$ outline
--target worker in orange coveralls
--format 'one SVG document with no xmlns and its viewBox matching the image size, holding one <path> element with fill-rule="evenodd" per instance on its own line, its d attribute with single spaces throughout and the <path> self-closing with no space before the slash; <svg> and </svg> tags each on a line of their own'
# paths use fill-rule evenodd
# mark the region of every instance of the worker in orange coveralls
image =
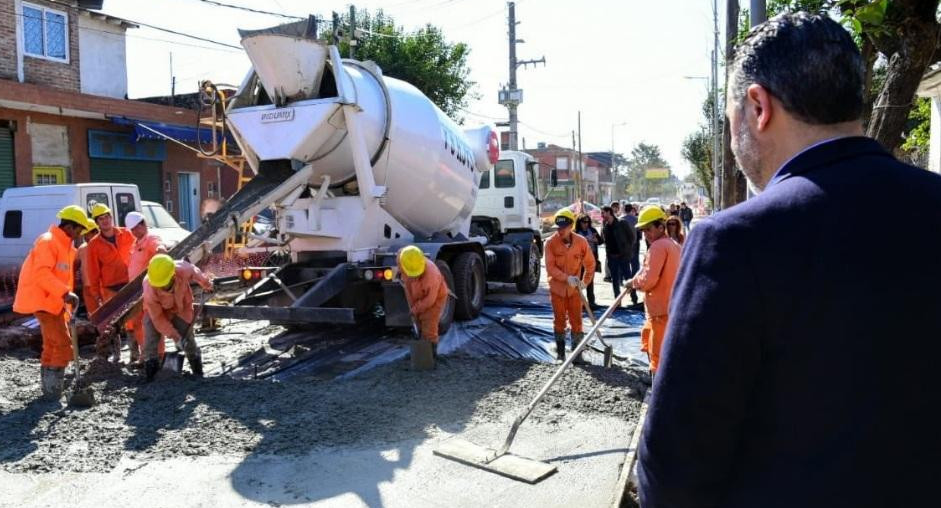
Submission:
<svg viewBox="0 0 941 508">
<path fill-rule="evenodd" d="M 43 398 L 50 401 L 58 401 L 63 389 L 64 370 L 72 359 L 73 354 L 68 322 L 80 302 L 73 290 L 74 278 L 74 264 L 76 253 L 74 242 L 89 229 L 91 224 L 82 208 L 71 204 L 56 213 L 60 223 L 50 227 L 49 231 L 39 236 L 21 268 L 13 308 L 14 312 L 25 314 L 34 314 L 39 323 L 42 336 L 41 371 L 41 386 Z"/>
<path fill-rule="evenodd" d="M 99 232 L 96 224 L 89 222 L 91 229 L 86 231 L 83 236 L 84 242 L 77 248 L 76 259 L 77 268 L 81 275 L 82 287 L 82 299 L 85 304 L 86 310 L 90 315 L 89 304 L 93 298 L 89 282 L 87 254 L 88 252 L 88 244 Z"/>
<path fill-rule="evenodd" d="M 149 232 L 145 218 L 140 212 L 129 212 L 125 218 L 126 227 L 134 236 L 136 240 L 132 247 L 128 267 L 128 280 L 133 280 L 146 270 L 150 261 L 156 254 L 167 253 L 166 247 L 158 236 Z M 131 368 L 138 368 L 142 366 L 144 342 L 143 311 L 132 314 L 125 324 L 126 328 L 130 333 L 128 344 L 130 350 Z M 164 341 L 158 341 L 158 360 L 163 361 L 165 349 Z"/>
<path fill-rule="evenodd" d="M 641 211 L 636 227 L 644 236 L 649 245 L 641 270 L 627 283 L 630 287 L 645 292 L 645 300 L 646 320 L 641 334 L 642 350 L 647 352 L 650 360 L 650 371 L 653 376 L 659 367 L 660 355 L 668 324 L 668 313 L 673 287 L 678 271 L 681 255 L 681 246 L 666 234 L 666 226 L 667 216 L 661 208 L 656 206 L 648 206 Z"/>
<path fill-rule="evenodd" d="M 92 206 L 91 215 L 99 229 L 99 234 L 89 242 L 87 257 L 89 281 L 92 302 L 86 302 L 89 312 L 93 313 L 106 301 L 116 294 L 128 281 L 128 266 L 131 250 L 136 238 L 127 229 L 114 226 L 114 219 L 110 208 L 101 202 Z M 110 353 L 114 362 L 120 362 L 120 337 L 115 341 L 107 334 L 101 334 L 96 344 L 96 351 L 98 358 L 106 360 Z"/>
<path fill-rule="evenodd" d="M 450 293 L 447 283 L 435 263 L 425 257 L 424 253 L 416 246 L 407 246 L 400 250 L 398 257 L 398 263 L 404 286 L 407 301 L 414 321 L 419 324 L 421 339 L 431 342 L 434 357 L 437 357 L 437 347 L 439 340 L 439 322 Z"/>
<path fill-rule="evenodd" d="M 554 221 L 559 229 L 546 241 L 545 252 L 545 263 L 550 288 L 551 300 L 554 316 L 554 329 L 557 357 L 559 361 L 565 361 L 565 331 L 567 322 L 571 329 L 571 338 L 573 350 L 584 337 L 582 322 L 582 301 L 579 292 L 593 279 L 596 261 L 588 243 L 582 236 L 573 233 L 575 214 L 566 207 L 556 212 Z M 580 353 L 574 362 L 583 363 Z"/>
</svg>

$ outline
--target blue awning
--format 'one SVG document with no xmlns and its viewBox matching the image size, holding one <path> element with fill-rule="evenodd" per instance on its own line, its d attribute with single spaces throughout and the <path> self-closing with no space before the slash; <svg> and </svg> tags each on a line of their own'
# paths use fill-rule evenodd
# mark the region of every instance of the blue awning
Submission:
<svg viewBox="0 0 941 508">
<path fill-rule="evenodd" d="M 117 117 L 111 119 L 115 124 L 133 126 L 134 130 L 131 136 L 133 141 L 150 140 L 166 140 L 166 136 L 185 143 L 195 144 L 197 141 L 197 130 L 195 126 L 188 126 L 174 125 L 157 122 L 151 122 Z M 200 127 L 198 136 L 203 145 L 208 145 L 212 143 L 212 133 L 209 127 Z M 235 148 L 235 140 L 227 133 L 226 137 L 229 143 Z"/>
</svg>

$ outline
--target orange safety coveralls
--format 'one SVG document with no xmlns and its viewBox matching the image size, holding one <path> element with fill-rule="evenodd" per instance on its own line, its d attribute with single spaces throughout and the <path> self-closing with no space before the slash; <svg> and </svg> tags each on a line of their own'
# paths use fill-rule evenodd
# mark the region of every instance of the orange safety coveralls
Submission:
<svg viewBox="0 0 941 508">
<path fill-rule="evenodd" d="M 425 259 L 425 270 L 419 277 L 409 277 L 405 275 L 399 261 L 399 268 L 404 285 L 405 291 L 411 314 L 415 316 L 419 325 L 421 337 L 434 344 L 439 343 L 439 322 L 449 294 L 447 283 L 435 263 L 430 260 Z"/>
<path fill-rule="evenodd" d="M 568 276 L 580 277 L 586 285 L 593 280 L 596 261 L 588 243 L 582 236 L 571 232 L 571 244 L 567 245 L 557 231 L 550 237 L 545 246 L 545 262 L 550 290 L 554 319 L 553 325 L 555 334 L 564 334 L 567 320 L 572 333 L 583 333 L 582 318 L 582 304 L 579 288 L 569 286 Z"/>
<path fill-rule="evenodd" d="M 167 251 L 160 238 L 153 234 L 148 234 L 142 238 L 136 240 L 131 250 L 128 266 L 128 280 L 132 280 L 146 270 L 151 259 L 158 253 L 166 253 Z M 144 344 L 143 311 L 133 313 L 131 317 L 126 321 L 125 326 L 127 330 L 132 332 L 135 342 L 128 347 L 137 347 L 139 352 L 143 352 Z M 158 341 L 158 354 L 161 359 L 164 355 L 165 346 L 163 341 Z"/>
<path fill-rule="evenodd" d="M 132 247 L 136 240 L 130 231 L 122 227 L 114 227 L 114 243 L 110 243 L 101 232 L 88 243 L 88 271 L 89 279 L 87 283 L 90 287 L 94 307 L 89 306 L 89 312 L 93 313 L 99 306 L 99 301 L 103 303 L 112 297 L 120 287 L 128 283 L 128 266 Z"/>
<path fill-rule="evenodd" d="M 13 306 L 14 312 L 25 314 L 34 314 L 39 323 L 42 336 L 42 351 L 40 361 L 43 367 L 65 368 L 73 358 L 71 340 L 67 324 L 70 317 L 70 309 L 67 309 L 63 297 L 73 290 L 74 278 L 73 268 L 76 254 L 76 250 L 70 237 L 57 226 L 53 224 L 48 231 L 37 238 L 21 269 Z"/>
<path fill-rule="evenodd" d="M 193 294 L 190 284 L 194 281 L 207 291 L 213 287 L 210 279 L 206 276 L 194 265 L 185 261 L 175 261 L 176 266 L 172 286 L 168 289 L 160 289 L 152 287 L 146 278 L 143 283 L 143 309 L 156 332 L 161 335 L 156 339 L 156 344 L 146 343 L 144 349 L 144 360 L 156 359 L 164 336 L 176 342 L 182 338 L 180 332 L 173 324 L 174 317 L 178 317 L 188 324 L 192 323 L 195 317 L 193 306 Z"/>
<path fill-rule="evenodd" d="M 632 280 L 632 287 L 645 292 L 645 300 L 646 320 L 641 334 L 642 350 L 647 352 L 650 360 L 650 369 L 653 373 L 658 369 L 661 349 L 667 330 L 669 305 L 681 257 L 681 246 L 666 235 L 650 244 L 640 272 Z"/>
</svg>

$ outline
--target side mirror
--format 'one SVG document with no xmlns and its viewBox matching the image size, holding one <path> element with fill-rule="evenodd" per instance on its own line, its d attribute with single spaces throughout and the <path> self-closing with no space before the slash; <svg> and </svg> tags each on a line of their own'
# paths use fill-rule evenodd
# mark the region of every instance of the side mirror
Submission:
<svg viewBox="0 0 941 508">
<path fill-rule="evenodd" d="M 553 187 L 557 187 L 558 185 L 558 178 L 557 169 L 553 168 L 552 170 L 551 168 L 550 179 L 552 188 Z"/>
</svg>

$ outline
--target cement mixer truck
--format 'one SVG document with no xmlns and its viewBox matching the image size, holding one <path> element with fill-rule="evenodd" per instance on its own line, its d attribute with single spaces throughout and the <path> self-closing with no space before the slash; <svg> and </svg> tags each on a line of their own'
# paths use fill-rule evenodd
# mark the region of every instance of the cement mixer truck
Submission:
<svg viewBox="0 0 941 508">
<path fill-rule="evenodd" d="M 317 38 L 315 20 L 239 33 L 252 68 L 227 106 L 224 122 L 260 179 L 285 181 L 271 204 L 276 212 L 276 241 L 289 255 L 290 263 L 273 269 L 244 270 L 253 285 L 230 305 L 206 305 L 206 313 L 215 317 L 270 320 L 281 323 L 353 323 L 365 316 L 379 316 L 390 326 L 409 326 L 410 318 L 402 287 L 397 280 L 396 253 L 403 245 L 416 244 L 440 267 L 454 295 L 441 320 L 445 330 L 453 319 L 473 319 L 482 311 L 488 281 L 514 283 L 519 291 L 530 294 L 538 287 L 542 249 L 537 208 L 535 161 L 524 152 L 499 152 L 496 132 L 488 126 L 472 129 L 461 129 L 413 85 L 384 76 L 376 64 L 341 58 L 336 47 Z M 474 210 L 482 194 L 488 200 L 482 215 Z"/>
</svg>

